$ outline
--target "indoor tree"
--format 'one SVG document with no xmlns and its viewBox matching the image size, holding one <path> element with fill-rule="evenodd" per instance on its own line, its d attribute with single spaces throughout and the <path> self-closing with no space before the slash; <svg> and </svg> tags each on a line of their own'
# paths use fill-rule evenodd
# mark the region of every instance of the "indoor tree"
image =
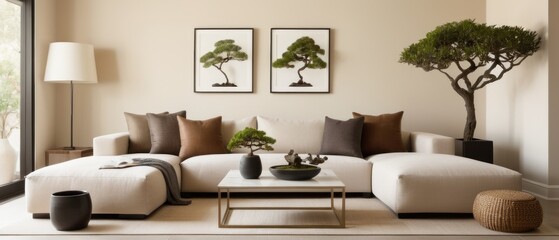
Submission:
<svg viewBox="0 0 559 240">
<path fill-rule="evenodd" d="M 467 118 L 464 130 L 463 141 L 472 141 L 477 122 L 475 113 L 474 98 L 475 91 L 481 89 L 491 83 L 499 80 L 514 67 L 519 65 L 529 56 L 533 55 L 540 47 L 541 37 L 534 31 L 529 31 L 520 27 L 502 26 L 491 26 L 477 23 L 473 20 L 464 20 L 459 22 L 452 22 L 437 27 L 432 31 L 426 34 L 426 37 L 404 49 L 400 57 L 400 62 L 410 64 L 428 71 L 436 70 L 445 75 L 448 79 L 452 88 L 464 99 L 467 114 Z"/>
<path fill-rule="evenodd" d="M 15 66 L 8 61 L 2 61 L 0 64 L 0 139 L 6 139 L 11 135 L 12 131 L 18 128 L 19 124 L 19 114 L 20 98 L 19 100 L 20 93 L 19 80 L 14 70 Z"/>
<path fill-rule="evenodd" d="M 311 69 L 322 69 L 327 67 L 327 63 L 322 60 L 318 55 L 325 55 L 325 50 L 315 43 L 314 39 L 307 36 L 305 36 L 298 39 L 294 42 L 288 47 L 286 52 L 283 53 L 281 58 L 276 59 L 272 64 L 272 67 L 277 68 L 294 68 L 296 62 L 301 62 L 304 64 L 297 71 L 299 78 L 298 82 L 294 82 L 289 86 L 293 87 L 312 86 L 312 84 L 305 82 L 301 73 L 304 70 L 308 68 Z"/>
<path fill-rule="evenodd" d="M 248 56 L 245 52 L 241 51 L 241 47 L 235 44 L 235 41 L 231 39 L 226 39 L 218 41 L 214 44 L 215 49 L 205 54 L 200 58 L 200 62 L 203 63 L 203 68 L 208 68 L 212 66 L 219 70 L 225 77 L 226 82 L 220 84 L 216 83 L 211 86 L 218 87 L 236 87 L 236 84 L 230 82 L 228 77 L 226 73 L 222 70 L 223 64 L 233 60 L 239 61 L 243 61 L 247 60 Z"/>
</svg>

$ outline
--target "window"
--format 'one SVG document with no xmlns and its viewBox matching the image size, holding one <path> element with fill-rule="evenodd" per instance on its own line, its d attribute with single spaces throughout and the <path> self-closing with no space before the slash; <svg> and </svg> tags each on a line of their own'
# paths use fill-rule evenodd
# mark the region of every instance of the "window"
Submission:
<svg viewBox="0 0 559 240">
<path fill-rule="evenodd" d="M 34 157 L 33 150 L 34 146 L 33 125 L 33 0 L 0 0 L 0 200 L 24 192 L 24 176 L 33 170 Z"/>
</svg>

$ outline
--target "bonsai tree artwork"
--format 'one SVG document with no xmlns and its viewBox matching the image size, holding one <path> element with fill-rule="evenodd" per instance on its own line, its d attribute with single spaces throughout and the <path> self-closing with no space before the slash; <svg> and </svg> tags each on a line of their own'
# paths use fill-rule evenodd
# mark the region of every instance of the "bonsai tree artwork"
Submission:
<svg viewBox="0 0 559 240">
<path fill-rule="evenodd" d="M 297 71 L 299 78 L 297 82 L 293 82 L 289 87 L 312 87 L 312 84 L 305 82 L 301 72 L 308 68 L 311 69 L 323 69 L 327 67 L 327 63 L 320 58 L 319 55 L 325 55 L 325 50 L 315 43 L 313 39 L 307 36 L 305 36 L 298 39 L 290 45 L 287 49 L 287 51 L 282 54 L 282 57 L 277 59 L 272 63 L 272 67 L 277 68 L 294 68 L 296 62 L 302 62 L 303 64 Z"/>
<path fill-rule="evenodd" d="M 271 145 L 277 141 L 273 138 L 267 136 L 265 132 L 252 128 L 247 127 L 243 130 L 236 133 L 229 142 L 227 146 L 227 150 L 231 151 L 232 149 L 244 147 L 248 148 L 250 151 L 247 156 L 254 156 L 254 152 L 261 150 L 270 151 L 274 150 Z"/>
<path fill-rule="evenodd" d="M 426 34 L 426 37 L 404 49 L 400 56 L 399 62 L 413 65 L 429 72 L 434 70 L 440 72 L 447 77 L 453 90 L 464 100 L 467 116 L 463 137 L 463 141 L 472 141 L 477 122 L 475 113 L 474 96 L 475 91 L 481 89 L 487 85 L 503 78 L 504 74 L 522 63 L 527 57 L 532 55 L 539 50 L 541 38 L 536 32 L 526 30 L 520 27 L 501 26 L 499 27 L 476 23 L 472 20 L 464 20 L 459 22 L 452 22 L 439 26 L 434 30 Z"/>
<path fill-rule="evenodd" d="M 203 63 L 204 68 L 214 67 L 218 70 L 224 75 L 226 82 L 224 83 L 216 83 L 211 86 L 218 87 L 237 87 L 237 85 L 229 81 L 229 77 L 223 70 L 223 66 L 224 64 L 234 60 L 237 61 L 243 61 L 247 60 L 248 56 L 245 52 L 241 51 L 241 47 L 235 44 L 234 45 L 235 41 L 231 39 L 227 39 L 218 41 L 214 45 L 215 49 L 205 54 L 200 58 L 200 62 Z"/>
</svg>

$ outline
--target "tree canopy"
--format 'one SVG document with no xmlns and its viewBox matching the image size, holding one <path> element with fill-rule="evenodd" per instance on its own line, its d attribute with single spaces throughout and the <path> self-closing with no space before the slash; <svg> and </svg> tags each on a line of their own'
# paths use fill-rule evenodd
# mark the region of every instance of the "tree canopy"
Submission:
<svg viewBox="0 0 559 240">
<path fill-rule="evenodd" d="M 226 73 L 222 70 L 223 64 L 224 64 L 232 60 L 240 61 L 244 61 L 248 59 L 247 53 L 243 52 L 241 47 L 235 44 L 235 41 L 231 39 L 226 39 L 217 41 L 214 45 L 215 49 L 205 54 L 200 58 L 200 62 L 203 63 L 203 68 L 208 68 L 212 66 L 219 70 L 226 78 L 226 83 L 220 84 L 214 84 L 214 86 L 237 86 L 234 84 L 229 82 L 229 79 Z"/>
<path fill-rule="evenodd" d="M 250 151 L 249 156 L 253 156 L 255 151 L 261 150 L 270 151 L 274 150 L 272 146 L 270 146 L 276 142 L 274 138 L 267 136 L 265 132 L 252 128 L 247 127 L 243 130 L 236 133 L 229 142 L 226 149 L 231 150 L 236 148 L 247 147 Z"/>
<path fill-rule="evenodd" d="M 314 39 L 307 36 L 305 36 L 298 39 L 294 42 L 288 47 L 286 52 L 283 53 L 281 58 L 276 59 L 272 64 L 272 67 L 277 68 L 294 68 L 296 62 L 302 62 L 303 66 L 300 68 L 298 70 L 299 79 L 297 83 L 294 83 L 290 86 L 312 86 L 311 84 L 304 82 L 301 72 L 307 68 L 314 69 L 322 69 L 327 67 L 327 63 L 321 59 L 318 55 L 325 55 L 325 50 L 315 43 Z"/>
<path fill-rule="evenodd" d="M 464 141 L 472 140 L 476 123 L 474 101 L 474 92 L 493 82 L 501 79 L 503 75 L 514 67 L 520 65 L 527 57 L 532 55 L 540 49 L 541 37 L 534 31 L 529 31 L 520 27 L 502 26 L 491 26 L 477 23 L 473 20 L 464 20 L 459 22 L 452 22 L 437 27 L 432 31 L 426 34 L 426 37 L 404 49 L 400 56 L 400 62 L 410 64 L 428 71 L 436 70 L 444 74 L 450 81 L 452 87 L 465 101 L 468 116 L 464 133 Z M 457 75 L 447 69 L 453 65 L 459 70 Z"/>
</svg>

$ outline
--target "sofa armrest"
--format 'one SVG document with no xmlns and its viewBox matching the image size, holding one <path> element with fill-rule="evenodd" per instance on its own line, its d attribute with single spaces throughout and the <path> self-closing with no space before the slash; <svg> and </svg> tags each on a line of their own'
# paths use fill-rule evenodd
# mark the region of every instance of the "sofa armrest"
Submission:
<svg viewBox="0 0 559 240">
<path fill-rule="evenodd" d="M 433 153 L 446 154 L 455 155 L 455 139 L 451 137 L 436 134 L 421 132 L 411 132 L 411 149 L 413 152 L 428 153 Z"/>
<path fill-rule="evenodd" d="M 122 132 L 120 133 L 116 133 L 95 137 L 93 140 L 93 152 L 94 156 L 107 156 L 127 154 L 128 153 L 129 133 L 127 132 Z"/>
</svg>

